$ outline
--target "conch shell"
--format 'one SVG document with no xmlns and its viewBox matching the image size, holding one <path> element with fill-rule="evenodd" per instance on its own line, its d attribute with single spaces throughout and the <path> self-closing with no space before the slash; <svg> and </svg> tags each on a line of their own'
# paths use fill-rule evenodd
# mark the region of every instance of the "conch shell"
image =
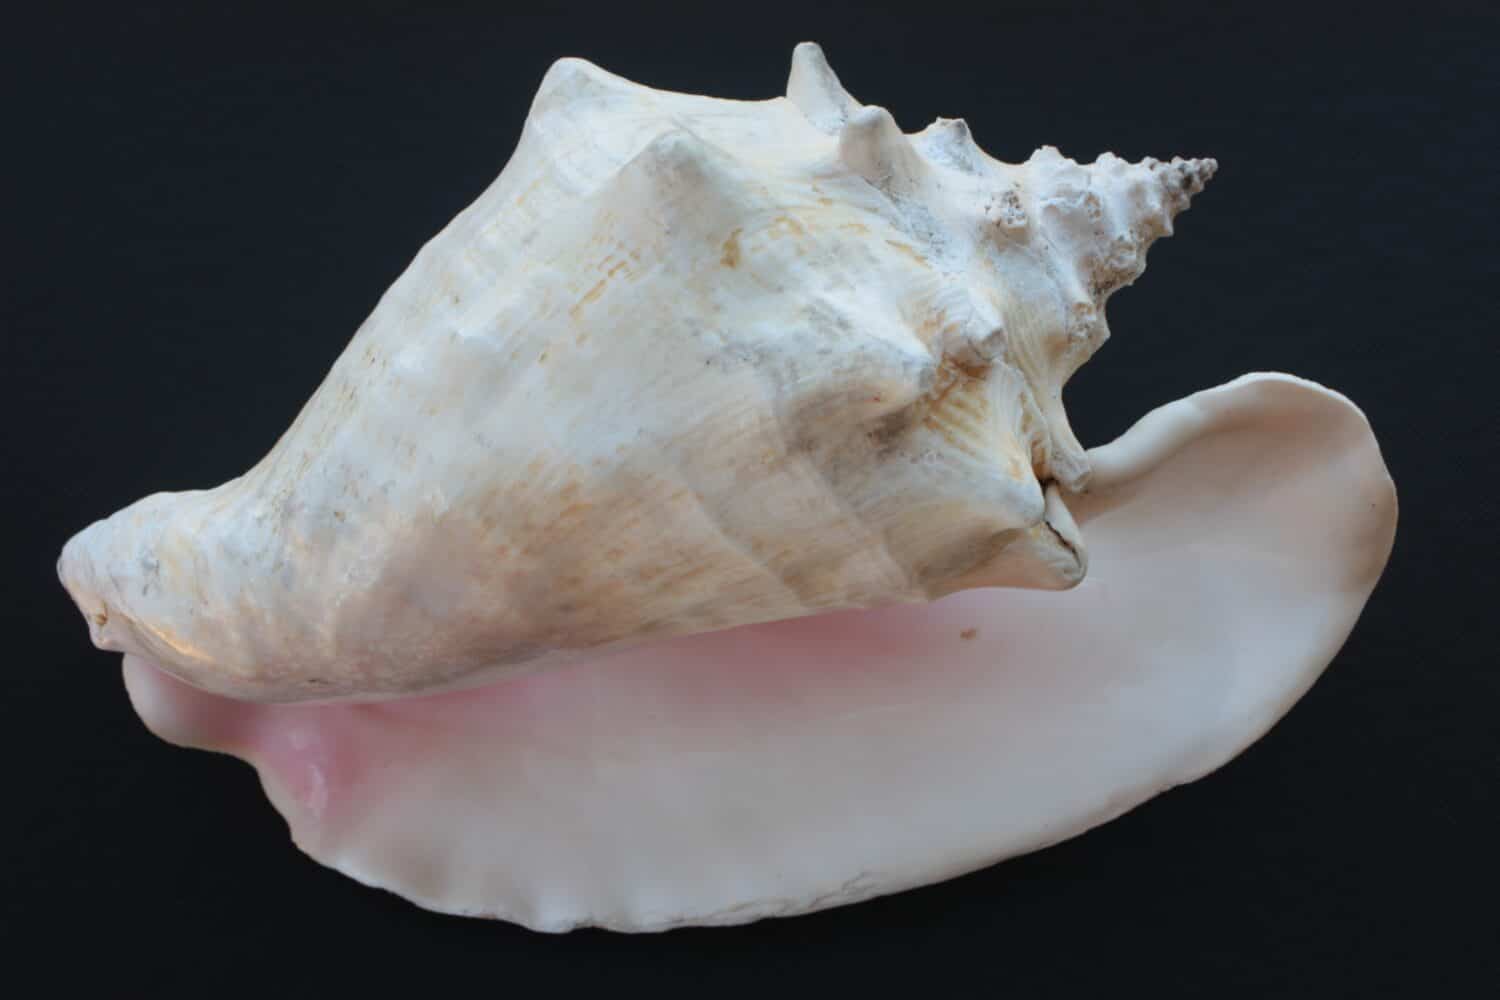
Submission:
<svg viewBox="0 0 1500 1000">
<path fill-rule="evenodd" d="M 845 92 L 815 45 L 796 49 L 786 98 L 747 103 L 657 91 L 565 58 L 543 80 L 517 150 L 493 186 L 426 245 L 381 301 L 292 426 L 260 464 L 216 490 L 147 496 L 67 543 L 58 570 L 101 648 L 125 651 L 129 692 L 144 720 L 169 741 L 230 751 L 254 762 L 301 845 L 320 860 L 433 908 L 559 929 L 586 923 L 640 930 L 800 912 L 936 880 L 1073 834 L 1230 758 L 1283 713 L 1338 649 L 1385 564 L 1395 523 L 1395 494 L 1363 415 L 1342 396 L 1286 375 L 1255 375 L 1161 408 L 1112 445 L 1086 452 L 1066 424 L 1061 386 L 1106 338 L 1105 300 L 1144 271 L 1145 253 L 1216 169 L 1212 160 L 1074 163 L 1047 147 L 1017 166 L 984 155 L 961 120 L 941 119 L 914 136 Z"/>
</svg>

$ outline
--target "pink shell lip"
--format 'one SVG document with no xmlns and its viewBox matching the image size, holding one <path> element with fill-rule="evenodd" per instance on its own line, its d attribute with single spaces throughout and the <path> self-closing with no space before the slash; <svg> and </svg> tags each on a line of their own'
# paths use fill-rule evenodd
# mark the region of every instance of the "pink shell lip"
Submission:
<svg viewBox="0 0 1500 1000">
<path fill-rule="evenodd" d="M 169 741 L 232 753 L 251 762 L 303 851 L 354 878 L 440 912 L 500 918 L 550 932 L 588 924 L 630 931 L 734 923 L 837 905 L 946 878 L 1078 834 L 1169 788 L 1209 773 L 1260 737 L 1308 688 L 1342 645 L 1391 552 L 1397 513 L 1395 492 L 1363 415 L 1342 396 L 1288 375 L 1254 374 L 1155 410 L 1114 443 L 1091 451 L 1097 476 L 1075 511 L 1097 554 L 1097 573 L 1072 592 L 967 591 L 929 605 L 849 612 L 696 636 L 464 692 L 364 705 L 258 705 L 206 695 L 129 656 L 124 673 L 134 706 L 150 728 Z"/>
</svg>

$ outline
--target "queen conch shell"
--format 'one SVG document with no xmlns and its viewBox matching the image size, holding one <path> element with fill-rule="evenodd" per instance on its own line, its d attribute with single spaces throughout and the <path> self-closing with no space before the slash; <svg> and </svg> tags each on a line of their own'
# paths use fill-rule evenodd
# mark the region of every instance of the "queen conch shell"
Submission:
<svg viewBox="0 0 1500 1000">
<path fill-rule="evenodd" d="M 984 155 L 961 120 L 941 119 L 913 136 L 846 93 L 814 44 L 797 47 L 786 98 L 737 102 L 652 90 L 567 58 L 545 75 L 518 148 L 496 182 L 425 246 L 380 302 L 289 430 L 250 472 L 213 490 L 149 496 L 69 540 L 58 569 L 100 648 L 124 651 L 129 694 L 145 722 L 169 741 L 231 752 L 253 763 L 303 849 L 356 878 L 442 911 L 497 917 L 552 931 L 585 924 L 640 930 L 803 912 L 941 879 L 1079 832 L 1226 761 L 1273 724 L 1337 652 L 1385 564 L 1395 527 L 1395 493 L 1365 419 L 1343 396 L 1288 375 L 1253 375 L 1160 408 L 1111 445 L 1086 452 L 1067 425 L 1061 387 L 1106 338 L 1105 300 L 1144 271 L 1145 253 L 1216 169 L 1212 160 L 1074 163 L 1047 146 L 1017 166 Z"/>
</svg>

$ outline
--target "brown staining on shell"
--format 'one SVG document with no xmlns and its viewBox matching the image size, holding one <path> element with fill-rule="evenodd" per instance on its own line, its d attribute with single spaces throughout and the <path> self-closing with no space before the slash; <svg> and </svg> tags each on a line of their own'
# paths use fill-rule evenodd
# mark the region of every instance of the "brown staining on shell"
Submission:
<svg viewBox="0 0 1500 1000">
<path fill-rule="evenodd" d="M 960 360 L 951 356 L 944 356 L 936 367 L 931 390 L 908 406 L 882 417 L 868 432 L 869 439 L 881 452 L 893 447 L 912 430 L 919 427 L 930 430 L 973 457 L 987 460 L 994 457 L 986 445 L 987 435 L 983 432 L 989 415 L 988 389 L 985 381 L 992 365 L 988 362 Z"/>
<path fill-rule="evenodd" d="M 570 315 L 576 319 L 581 318 L 583 308 L 600 297 L 608 284 L 608 277 L 599 280 L 590 288 L 570 310 Z"/>
<path fill-rule="evenodd" d="M 906 243 L 888 239 L 884 242 L 894 249 L 908 257 L 924 268 L 931 268 L 931 264 L 925 256 L 920 253 L 917 249 Z"/>
<path fill-rule="evenodd" d="M 611 280 L 622 271 L 626 272 L 627 277 L 630 277 L 628 260 L 616 260 L 613 265 L 608 267 L 604 274 L 569 310 L 569 315 L 576 321 L 581 319 L 585 307 L 603 295 Z M 613 257 L 606 257 L 601 267 L 605 264 L 609 264 Z"/>
<path fill-rule="evenodd" d="M 742 254 L 739 237 L 743 229 L 735 228 L 724 242 L 720 262 L 724 267 L 732 269 L 738 267 L 741 260 Z"/>
<path fill-rule="evenodd" d="M 934 391 L 920 404 L 923 408 L 920 424 L 957 450 L 984 462 L 996 457 L 989 431 L 991 418 L 988 386 L 986 379 L 992 364 L 982 361 L 962 361 L 949 356 L 943 358 L 938 367 Z"/>
<path fill-rule="evenodd" d="M 801 222 L 788 215 L 781 215 L 772 220 L 765 233 L 769 238 L 778 239 L 787 236 L 802 237 L 807 235 L 807 229 Z"/>
</svg>

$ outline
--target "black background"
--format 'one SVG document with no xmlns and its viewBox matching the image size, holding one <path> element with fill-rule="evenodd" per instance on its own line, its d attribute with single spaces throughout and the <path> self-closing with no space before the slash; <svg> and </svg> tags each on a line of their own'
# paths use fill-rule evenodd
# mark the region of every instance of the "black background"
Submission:
<svg viewBox="0 0 1500 1000">
<path fill-rule="evenodd" d="M 57 5 L 42 19 L 4 24 L 4 315 L 0 319 L 0 472 L 6 764 L 0 868 L 0 948 L 11 971 L 36 961 L 54 976 L 103 971 L 123 994 L 189 980 L 213 990 L 266 976 L 305 986 L 283 963 L 304 962 L 352 989 L 396 983 L 407 970 L 444 985 L 473 974 L 492 992 L 682 986 L 704 989 L 969 989 L 1022 997 L 1134 992 L 1214 997 L 1495 996 L 1497 780 L 1500 770 L 1493 565 L 1496 505 L 1486 486 L 1496 459 L 1497 123 L 1500 46 L 1496 15 L 1425 2 L 1401 17 L 1254 4 L 1232 14 L 1155 4 L 990 3 L 962 12 L 912 0 L 902 10 L 742 4 L 418 8 L 385 4 L 89 10 Z M 240 473 L 269 449 L 384 290 L 424 242 L 494 179 L 512 149 L 536 85 L 552 59 L 573 54 L 655 87 L 748 99 L 780 95 L 795 42 L 819 40 L 851 92 L 916 131 L 937 115 L 966 117 L 982 147 L 1012 161 L 1049 142 L 1073 157 L 1215 155 L 1221 171 L 1152 256 L 1148 274 L 1109 305 L 1114 338 L 1069 386 L 1070 413 L 1084 443 L 1105 442 L 1152 406 L 1255 369 L 1290 370 L 1345 392 L 1368 412 L 1401 494 L 1402 517 L 1391 565 L 1348 644 L 1313 690 L 1267 738 L 1220 772 L 1071 842 L 941 885 L 809 917 L 641 938 L 586 931 L 560 938 L 429 914 L 302 858 L 245 764 L 158 743 L 129 711 L 114 656 L 95 652 L 53 569 L 70 533 L 150 491 L 211 486 Z"/>
</svg>

